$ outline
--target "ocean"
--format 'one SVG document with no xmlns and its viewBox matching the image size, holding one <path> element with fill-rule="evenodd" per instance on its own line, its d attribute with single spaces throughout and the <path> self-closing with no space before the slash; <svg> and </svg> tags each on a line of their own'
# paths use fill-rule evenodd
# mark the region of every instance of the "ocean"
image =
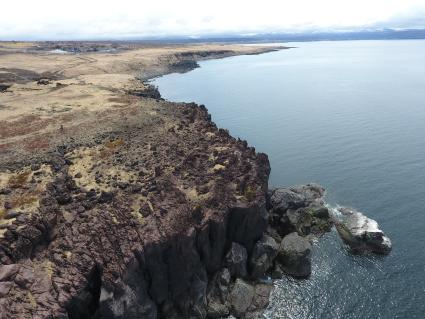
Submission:
<svg viewBox="0 0 425 319">
<path fill-rule="evenodd" d="M 313 244 L 313 272 L 308 280 L 283 279 L 276 282 L 266 314 L 268 318 L 289 318 L 294 319 L 317 318 L 425 318 L 425 40 L 383 40 L 379 41 L 351 41 L 288 43 L 295 48 L 254 56 L 241 56 L 201 62 L 199 68 L 184 74 L 170 74 L 154 80 L 164 98 L 174 101 L 196 102 L 206 106 L 219 127 L 227 128 L 233 136 L 245 139 L 258 151 L 268 153 L 271 164 L 270 186 L 284 186 L 315 182 L 326 187 L 328 204 L 354 207 L 377 221 L 381 229 L 392 239 L 393 249 L 389 256 L 356 256 L 349 253 L 334 230 Z"/>
</svg>

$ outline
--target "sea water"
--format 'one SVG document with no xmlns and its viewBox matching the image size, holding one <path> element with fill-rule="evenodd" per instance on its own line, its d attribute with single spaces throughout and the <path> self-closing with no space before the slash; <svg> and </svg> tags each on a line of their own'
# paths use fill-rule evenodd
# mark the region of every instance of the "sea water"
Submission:
<svg viewBox="0 0 425 319">
<path fill-rule="evenodd" d="M 313 271 L 309 280 L 297 280 L 286 278 L 276 282 L 267 313 L 268 318 L 425 318 L 425 40 L 395 40 L 391 41 L 357 41 L 290 43 L 297 48 L 253 56 L 241 56 L 202 62 L 200 68 L 185 74 L 172 74 L 154 80 L 163 97 L 173 101 L 194 101 L 206 106 L 219 127 L 227 128 L 233 136 L 245 139 L 258 151 L 268 153 L 271 164 L 270 186 L 289 185 L 317 182 L 327 188 L 327 202 L 356 208 L 377 220 L 381 228 L 392 240 L 393 250 L 389 256 L 354 256 L 348 252 L 334 231 L 317 241 L 313 247 Z"/>
</svg>

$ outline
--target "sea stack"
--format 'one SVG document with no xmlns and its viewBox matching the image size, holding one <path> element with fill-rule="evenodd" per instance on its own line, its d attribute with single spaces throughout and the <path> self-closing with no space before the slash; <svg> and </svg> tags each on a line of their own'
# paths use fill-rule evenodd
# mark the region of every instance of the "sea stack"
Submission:
<svg viewBox="0 0 425 319">
<path fill-rule="evenodd" d="M 340 236 L 353 252 L 358 253 L 366 253 L 370 252 L 380 254 L 388 254 L 391 250 L 392 247 L 390 239 L 379 229 L 378 224 L 375 220 L 369 218 L 362 213 L 350 208 L 338 208 L 339 215 L 334 218 L 336 219 L 335 224 L 337 230 Z"/>
</svg>

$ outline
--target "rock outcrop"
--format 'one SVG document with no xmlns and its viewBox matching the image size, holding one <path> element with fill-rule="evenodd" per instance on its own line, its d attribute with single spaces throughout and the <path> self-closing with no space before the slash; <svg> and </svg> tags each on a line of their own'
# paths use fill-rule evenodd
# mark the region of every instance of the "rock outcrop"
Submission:
<svg viewBox="0 0 425 319">
<path fill-rule="evenodd" d="M 153 85 L 149 84 L 144 84 L 142 88 L 132 89 L 127 91 L 128 94 L 140 97 L 151 98 L 156 99 L 160 99 L 161 97 L 161 95 L 158 89 L 158 88 Z"/>
<path fill-rule="evenodd" d="M 339 208 L 338 211 L 339 214 L 335 216 L 335 226 L 340 236 L 353 252 L 358 253 L 366 253 L 370 252 L 380 254 L 387 254 L 391 251 L 392 245 L 390 239 L 379 228 L 378 223 L 374 220 L 369 218 L 360 212 L 349 208 Z"/>
<path fill-rule="evenodd" d="M 225 50 L 221 46 L 207 51 L 196 47 L 162 55 L 129 54 L 123 63 L 119 57 L 107 57 L 107 63 L 91 58 L 76 60 L 70 57 L 70 64 L 48 72 L 36 72 L 18 68 L 2 69 L 1 82 L 22 83 L 22 90 L 12 100 L 14 107 L 35 98 L 27 93 L 36 90 L 43 103 L 48 95 L 52 105 L 61 105 L 78 91 L 93 92 L 78 99 L 89 98 L 84 112 L 53 108 L 53 117 L 32 115 L 33 109 L 19 120 L 3 121 L 0 134 L 3 140 L 0 148 L 0 319 L 19 318 L 85 318 L 219 318 L 230 316 L 247 319 L 256 318 L 267 305 L 271 288 L 269 277 L 278 278 L 286 274 L 297 277 L 306 277 L 311 273 L 310 239 L 330 230 L 332 223 L 323 199 L 325 192 L 321 186 L 313 184 L 268 190 L 269 162 L 266 154 L 258 153 L 244 141 L 231 137 L 226 130 L 217 128 L 204 106 L 191 103 L 173 103 L 162 100 L 157 88 L 137 81 L 125 74 L 96 74 L 106 67 L 115 72 L 141 72 L 140 79 L 176 71 L 186 71 L 197 66 L 196 60 L 276 50 L 272 48 L 240 47 L 239 51 Z M 369 231 L 362 239 L 361 246 L 380 250 L 387 237 Z M 9 84 L 0 86 L 2 96 L 10 96 Z M 70 45 L 59 48 L 73 52 L 86 52 Z M 108 106 L 87 112 L 98 104 Z M 75 82 L 67 77 L 84 77 Z M 57 100 L 63 89 L 69 92 Z M 85 65 L 95 74 L 86 74 Z M 117 85 L 121 78 L 126 84 Z M 84 50 L 93 50 L 91 44 Z M 151 62 L 147 68 L 145 58 Z"/>
<path fill-rule="evenodd" d="M 5 84 L 1 84 L 0 82 L 0 92 L 5 92 L 10 86 L 11 88 L 11 85 Z"/>
<path fill-rule="evenodd" d="M 269 250 L 269 241 L 256 245 L 265 233 L 269 220 L 266 206 L 269 165 L 267 155 L 258 153 L 244 141 L 232 138 L 226 130 L 217 128 L 204 106 L 188 103 L 172 103 L 162 99 L 157 89 L 134 78 L 136 72 L 142 80 L 175 71 L 184 71 L 198 66 L 195 61 L 244 53 L 258 53 L 272 51 L 277 48 L 215 45 L 197 46 L 140 48 L 133 51 L 122 47 L 113 54 L 90 54 L 55 56 L 55 63 L 51 64 L 51 55 L 33 53 L 22 59 L 2 57 L 10 67 L 1 69 L 0 83 L 13 84 L 13 91 L 2 85 L 2 108 L 11 110 L 0 126 L 0 318 L 201 318 L 227 315 L 252 316 L 268 303 L 269 286 L 257 282 L 257 272 L 265 276 L 274 267 L 273 254 Z M 52 48 L 71 52 L 101 51 L 97 44 L 71 43 Z M 240 289 L 241 279 L 253 296 L 245 303 L 229 296 Z"/>
<path fill-rule="evenodd" d="M 279 246 L 273 237 L 267 235 L 263 235 L 263 236 L 255 245 L 251 255 L 250 263 L 251 273 L 252 277 L 257 278 L 262 278 L 266 276 L 268 269 L 269 271 L 272 267 L 275 259 L 278 253 Z"/>
<path fill-rule="evenodd" d="M 325 205 L 324 198 L 325 194 L 325 190 L 322 186 L 315 184 L 309 184 L 298 187 L 283 187 L 270 190 L 268 194 L 269 199 L 268 202 L 270 213 L 270 224 L 272 231 L 276 231 L 279 239 L 288 234 L 295 231 L 302 236 L 306 236 L 310 234 L 320 235 L 330 230 L 332 225 L 328 209 Z"/>
<path fill-rule="evenodd" d="M 211 121 L 205 107 L 189 104 L 163 104 L 174 114 L 169 118 L 164 112 L 161 125 L 149 124 L 149 134 L 136 128 L 108 137 L 97 146 L 72 149 L 65 148 L 51 157 L 48 162 L 8 174 L 1 182 L 1 209 L 10 219 L 2 219 L 0 233 L 0 296 L 1 318 L 204 318 L 211 309 L 207 303 L 207 292 L 210 281 L 227 265 L 233 276 L 230 284 L 226 284 L 227 273 L 219 277 L 222 286 L 227 285 L 230 292 L 238 276 L 248 275 L 248 257 L 267 227 L 266 195 L 269 166 L 267 155 L 257 153 L 244 142 L 230 137 L 227 131 L 217 128 Z M 11 212 L 21 213 L 12 216 Z"/>
</svg>

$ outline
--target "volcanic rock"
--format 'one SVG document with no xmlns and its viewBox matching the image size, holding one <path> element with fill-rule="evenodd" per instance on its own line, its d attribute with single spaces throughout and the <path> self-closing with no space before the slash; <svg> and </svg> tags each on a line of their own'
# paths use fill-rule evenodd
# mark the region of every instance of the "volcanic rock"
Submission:
<svg viewBox="0 0 425 319">
<path fill-rule="evenodd" d="M 335 223 L 338 233 L 343 240 L 351 249 L 354 253 L 365 253 L 370 252 L 380 254 L 388 254 L 391 250 L 392 246 L 391 241 L 379 228 L 378 223 L 374 220 L 369 218 L 362 213 L 350 208 L 339 208 L 338 212 L 342 215 L 334 217 L 337 219 Z"/>
<path fill-rule="evenodd" d="M 247 252 L 245 248 L 241 245 L 237 243 L 233 242 L 230 249 L 225 258 L 225 266 L 229 269 L 230 273 L 233 277 L 239 277 L 243 278 L 247 276 Z"/>
<path fill-rule="evenodd" d="M 283 270 L 286 274 L 301 278 L 308 277 L 311 273 L 311 245 L 309 241 L 305 238 L 300 236 L 295 232 L 284 237 L 280 245 L 279 249 L 278 260 Z"/>
<path fill-rule="evenodd" d="M 230 294 L 230 302 L 232 311 L 236 316 L 241 317 L 247 311 L 251 304 L 253 300 L 255 293 L 255 289 L 253 286 L 241 279 L 237 279 L 234 285 Z"/>
<path fill-rule="evenodd" d="M 273 262 L 276 257 L 278 253 L 279 246 L 273 238 L 267 235 L 265 235 L 255 244 L 250 260 L 251 276 L 254 278 L 260 278 L 264 276 L 269 269 L 273 266 Z"/>
</svg>

